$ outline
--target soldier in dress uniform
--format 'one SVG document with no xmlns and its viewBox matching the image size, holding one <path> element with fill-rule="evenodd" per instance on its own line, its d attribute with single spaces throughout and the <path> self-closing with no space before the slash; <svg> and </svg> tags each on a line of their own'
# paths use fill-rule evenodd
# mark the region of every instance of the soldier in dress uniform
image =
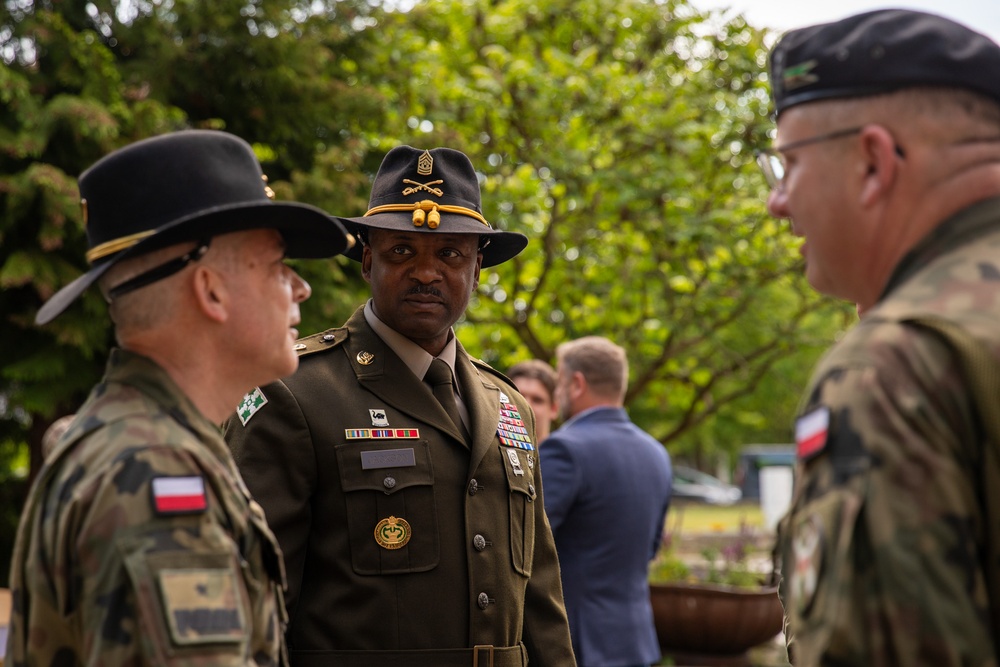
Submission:
<svg viewBox="0 0 1000 667">
<path fill-rule="evenodd" d="M 310 287 L 283 261 L 285 257 L 327 257 L 343 251 L 350 239 L 341 225 L 318 209 L 300 204 L 275 202 L 250 145 L 233 135 L 211 131 L 183 131 L 136 142 L 101 159 L 78 179 L 92 269 L 54 295 L 38 312 L 36 323 L 50 322 L 95 281 L 106 298 L 120 348 L 113 349 L 105 375 L 47 456 L 21 516 L 11 574 L 13 608 L 6 659 L 8 665 L 286 665 L 282 636 L 284 624 L 282 555 L 258 505 L 251 500 L 217 426 L 248 387 L 294 372 L 298 361 L 293 347 L 300 302 L 309 296 Z"/>
<path fill-rule="evenodd" d="M 777 114 L 777 143 L 760 161 L 772 186 L 768 204 L 773 216 L 790 219 L 794 234 L 803 236 L 807 278 L 817 290 L 856 303 L 862 319 L 820 363 L 807 389 L 796 425 L 797 479 L 791 510 L 782 523 L 778 542 L 790 653 L 796 667 L 820 665 L 912 665 L 997 667 L 1000 636 L 1000 428 L 996 428 L 997 391 L 978 387 L 984 372 L 996 373 L 1000 358 L 1000 46 L 983 35 L 939 16 L 907 10 L 878 10 L 787 33 L 773 48 L 770 71 Z"/>
<path fill-rule="evenodd" d="M 525 236 L 493 229 L 482 214 L 477 174 L 466 155 L 444 147 L 424 151 L 403 145 L 388 152 L 376 176 L 367 213 L 347 225 L 362 242 L 346 254 L 360 263 L 373 297 L 342 326 L 301 339 L 299 372 L 249 394 L 227 427 L 226 437 L 250 489 L 262 505 L 286 556 L 288 568 L 289 651 L 295 667 L 338 665 L 373 667 L 523 666 L 527 664 L 560 667 L 574 664 L 553 539 L 544 512 L 532 412 L 507 378 L 466 353 L 452 331 L 479 282 L 480 269 L 511 259 L 527 245 Z"/>
</svg>

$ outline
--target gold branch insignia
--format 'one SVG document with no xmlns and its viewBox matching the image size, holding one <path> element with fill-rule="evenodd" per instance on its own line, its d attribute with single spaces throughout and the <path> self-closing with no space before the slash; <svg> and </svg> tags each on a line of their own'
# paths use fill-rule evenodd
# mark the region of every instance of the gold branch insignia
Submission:
<svg viewBox="0 0 1000 667">
<path fill-rule="evenodd" d="M 442 184 L 444 180 L 440 180 L 431 181 L 425 184 L 408 179 L 403 179 L 404 183 L 409 184 L 416 187 L 407 187 L 402 192 L 403 196 L 407 196 L 423 190 L 434 194 L 439 197 L 443 196 L 443 190 L 439 188 L 434 188 L 430 187 L 438 184 Z"/>
</svg>

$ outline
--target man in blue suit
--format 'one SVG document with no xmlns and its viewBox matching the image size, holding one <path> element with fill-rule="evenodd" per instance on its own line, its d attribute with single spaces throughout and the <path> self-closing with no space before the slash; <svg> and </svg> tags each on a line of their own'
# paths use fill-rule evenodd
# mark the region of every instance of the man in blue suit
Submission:
<svg viewBox="0 0 1000 667">
<path fill-rule="evenodd" d="M 557 348 L 558 374 L 556 393 L 564 425 L 550 435 L 539 452 L 545 497 L 545 510 L 551 525 L 557 549 L 574 651 L 580 667 L 629 667 L 659 662 L 660 654 L 654 626 L 647 582 L 648 564 L 659 547 L 672 489 L 671 461 L 663 445 L 631 422 L 622 406 L 629 372 L 624 350 L 605 338 L 592 336 L 562 344 Z"/>
</svg>

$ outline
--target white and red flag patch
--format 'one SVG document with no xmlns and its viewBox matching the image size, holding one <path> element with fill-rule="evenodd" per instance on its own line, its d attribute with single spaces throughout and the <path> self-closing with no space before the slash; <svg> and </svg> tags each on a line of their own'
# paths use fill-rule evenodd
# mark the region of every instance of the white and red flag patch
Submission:
<svg viewBox="0 0 1000 667">
<path fill-rule="evenodd" d="M 204 479 L 199 476 L 184 476 L 182 477 L 160 477 L 152 479 L 152 493 L 154 510 L 159 514 L 174 514 L 203 512 L 207 507 L 207 500 L 205 492 Z"/>
<path fill-rule="evenodd" d="M 795 432 L 798 459 L 803 460 L 808 458 L 823 450 L 827 443 L 827 439 L 830 422 L 830 411 L 828 407 L 822 406 L 802 416 L 796 421 Z"/>
</svg>

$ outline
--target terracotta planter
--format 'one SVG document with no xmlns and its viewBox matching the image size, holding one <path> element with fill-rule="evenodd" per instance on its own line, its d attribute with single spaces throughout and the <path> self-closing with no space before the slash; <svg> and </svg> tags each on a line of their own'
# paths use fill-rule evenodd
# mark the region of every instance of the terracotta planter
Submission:
<svg viewBox="0 0 1000 667">
<path fill-rule="evenodd" d="M 683 654 L 688 662 L 694 654 L 705 656 L 706 660 L 700 664 L 740 664 L 748 649 L 774 638 L 783 628 L 783 611 L 774 586 L 749 589 L 710 585 L 666 584 L 650 584 L 650 592 L 656 629 L 661 649 L 667 655 Z"/>
</svg>

